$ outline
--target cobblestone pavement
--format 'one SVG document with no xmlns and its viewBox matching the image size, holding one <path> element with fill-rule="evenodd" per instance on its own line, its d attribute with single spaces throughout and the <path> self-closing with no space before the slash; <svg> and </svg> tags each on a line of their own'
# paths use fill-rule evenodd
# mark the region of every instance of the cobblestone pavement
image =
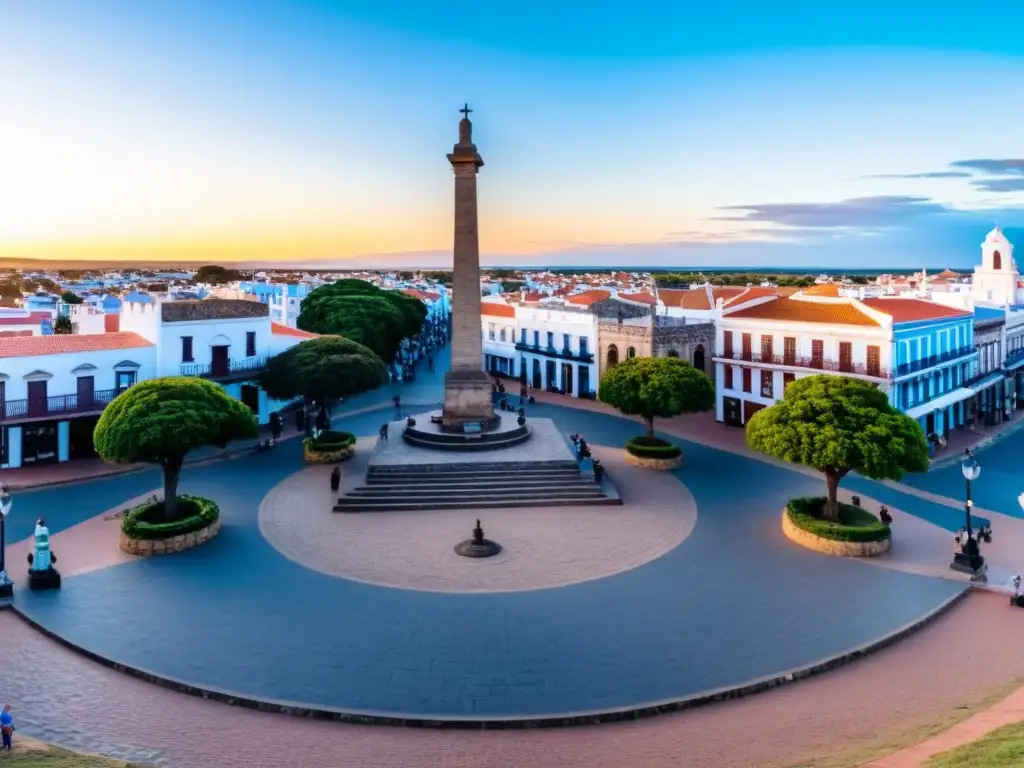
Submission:
<svg viewBox="0 0 1024 768">
<path fill-rule="evenodd" d="M 756 696 L 636 722 L 592 727 L 499 732 L 438 731 L 349 725 L 311 721 L 243 710 L 158 688 L 95 664 L 47 639 L 9 613 L 0 613 L 0 642 L 5 658 L 2 682 L 4 700 L 14 703 L 23 733 L 81 749 L 149 762 L 164 768 L 316 768 L 320 766 L 344 768 L 502 768 L 580 766 L 591 768 L 749 768 L 791 764 L 816 755 L 849 754 L 940 720 L 950 722 L 958 709 L 971 706 L 1024 674 L 1024 655 L 1020 651 L 1020 615 L 1008 610 L 1003 597 L 975 592 L 944 616 L 895 646 L 831 673 Z"/>
<path fill-rule="evenodd" d="M 260 510 L 260 527 L 266 539 L 288 558 L 321 572 L 359 581 L 406 589 L 449 592 L 502 592 L 558 587 L 613 575 L 653 561 L 679 545 L 693 529 L 697 516 L 695 501 L 685 487 L 670 473 L 653 473 L 627 465 L 622 452 L 591 444 L 593 451 L 608 457 L 604 464 L 624 501 L 624 506 L 592 506 L 491 510 L 481 513 L 486 535 L 503 546 L 495 558 L 471 559 L 454 554 L 454 544 L 469 537 L 477 515 L 473 511 L 455 510 L 353 514 L 329 514 L 337 494 L 329 490 L 330 467 L 309 467 L 282 481 L 264 498 Z M 344 464 L 342 494 L 348 486 L 361 485 L 374 440 L 360 439 L 355 458 Z"/>
</svg>

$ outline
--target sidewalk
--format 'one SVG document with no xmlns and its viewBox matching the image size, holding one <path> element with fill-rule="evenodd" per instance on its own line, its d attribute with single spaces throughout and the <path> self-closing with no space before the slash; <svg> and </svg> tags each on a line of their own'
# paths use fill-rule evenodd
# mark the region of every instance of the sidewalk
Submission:
<svg viewBox="0 0 1024 768">
<path fill-rule="evenodd" d="M 940 468 L 961 460 L 966 450 L 976 451 L 987 447 L 991 444 L 1017 431 L 1024 423 L 1024 410 L 1018 409 L 1013 412 L 1010 420 L 988 427 L 981 426 L 974 429 L 954 430 L 949 434 L 947 448 L 938 448 L 930 463 L 930 469 Z"/>
</svg>

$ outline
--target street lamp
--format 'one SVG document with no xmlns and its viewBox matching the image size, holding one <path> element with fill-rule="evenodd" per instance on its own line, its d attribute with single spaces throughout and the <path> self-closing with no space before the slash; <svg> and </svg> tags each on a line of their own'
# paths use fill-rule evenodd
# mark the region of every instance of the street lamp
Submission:
<svg viewBox="0 0 1024 768">
<path fill-rule="evenodd" d="M 0 484 L 0 599 L 8 599 L 13 597 L 13 584 L 6 573 L 5 556 L 5 521 L 13 505 L 13 500 L 9 494 L 7 486 Z"/>
<path fill-rule="evenodd" d="M 979 578 L 984 578 L 985 562 L 980 552 L 979 540 L 980 536 L 989 536 L 987 530 L 979 531 L 979 536 L 975 537 L 972 525 L 971 511 L 973 504 L 971 486 L 972 481 L 977 480 L 980 475 L 981 467 L 968 449 L 961 464 L 961 469 L 965 482 L 965 526 L 958 537 L 960 543 L 961 551 L 955 554 L 951 568 L 962 572 L 971 573 L 972 579 Z"/>
</svg>

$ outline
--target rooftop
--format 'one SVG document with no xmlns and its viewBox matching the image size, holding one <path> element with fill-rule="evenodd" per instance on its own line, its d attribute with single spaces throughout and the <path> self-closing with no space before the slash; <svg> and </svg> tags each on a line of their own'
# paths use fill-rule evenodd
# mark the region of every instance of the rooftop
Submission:
<svg viewBox="0 0 1024 768">
<path fill-rule="evenodd" d="M 238 299 L 213 299 L 200 300 L 172 301 L 161 303 L 162 320 L 166 323 L 223 319 L 239 319 L 269 317 L 269 307 L 261 302 Z"/>
<path fill-rule="evenodd" d="M 789 298 L 779 298 L 754 306 L 729 313 L 727 318 L 772 320 L 792 322 L 820 323 L 844 325 L 869 326 L 879 326 L 876 321 L 858 309 L 852 302 L 815 302 Z"/>
<path fill-rule="evenodd" d="M 875 310 L 891 316 L 894 323 L 918 322 L 928 320 L 965 318 L 971 317 L 973 313 L 920 299 L 876 297 L 863 299 L 861 303 Z"/>
<path fill-rule="evenodd" d="M 595 303 L 609 298 L 612 295 L 610 291 L 597 289 L 587 291 L 578 294 L 567 296 L 566 301 L 572 304 L 584 306 L 589 306 Z"/>
<path fill-rule="evenodd" d="M 271 330 L 272 334 L 307 339 L 314 338 L 318 338 L 319 334 L 309 332 L 272 321 L 271 324 Z"/>
<path fill-rule="evenodd" d="M 493 302 L 481 302 L 481 314 L 489 316 L 512 318 L 516 317 L 515 307 L 503 303 Z"/>
<path fill-rule="evenodd" d="M 150 347 L 155 345 L 133 332 L 108 333 L 83 335 L 65 334 L 38 336 L 0 337 L 0 358 L 75 353 Z"/>
</svg>

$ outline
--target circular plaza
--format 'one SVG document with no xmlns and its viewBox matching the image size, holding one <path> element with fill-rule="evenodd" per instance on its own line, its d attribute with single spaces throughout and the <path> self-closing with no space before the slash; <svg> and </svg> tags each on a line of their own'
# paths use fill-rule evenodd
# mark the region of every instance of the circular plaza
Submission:
<svg viewBox="0 0 1024 768">
<path fill-rule="evenodd" d="M 60 592 L 18 593 L 18 609 L 32 622 L 77 649 L 158 680 L 241 701 L 392 721 L 510 724 L 608 717 L 684 702 L 815 668 L 900 634 L 956 599 L 965 584 L 819 555 L 789 544 L 779 529 L 779 512 L 787 498 L 816 491 L 816 479 L 768 463 L 684 441 L 684 467 L 665 474 L 625 466 L 619 447 L 638 430 L 635 423 L 609 415 L 537 403 L 531 413 L 553 420 L 563 434 L 583 433 L 619 488 L 624 504 L 608 507 L 348 514 L 332 514 L 328 476 L 305 466 L 298 441 L 285 441 L 273 450 L 190 468 L 182 475 L 183 490 L 219 500 L 222 532 L 206 545 L 167 557 L 135 559 L 117 553 L 116 535 L 107 543 L 93 534 L 104 514 L 158 486 L 156 473 L 147 472 L 21 494 L 20 505 L 46 517 L 54 533 L 54 551 L 72 565 L 88 546 L 89 562 L 69 569 Z M 476 518 L 505 550 L 490 562 L 458 558 L 450 548 L 469 535 Z M 365 444 L 389 411 L 381 407 L 339 418 Z M 15 540 L 28 537 L 28 522 L 11 520 Z"/>
</svg>

